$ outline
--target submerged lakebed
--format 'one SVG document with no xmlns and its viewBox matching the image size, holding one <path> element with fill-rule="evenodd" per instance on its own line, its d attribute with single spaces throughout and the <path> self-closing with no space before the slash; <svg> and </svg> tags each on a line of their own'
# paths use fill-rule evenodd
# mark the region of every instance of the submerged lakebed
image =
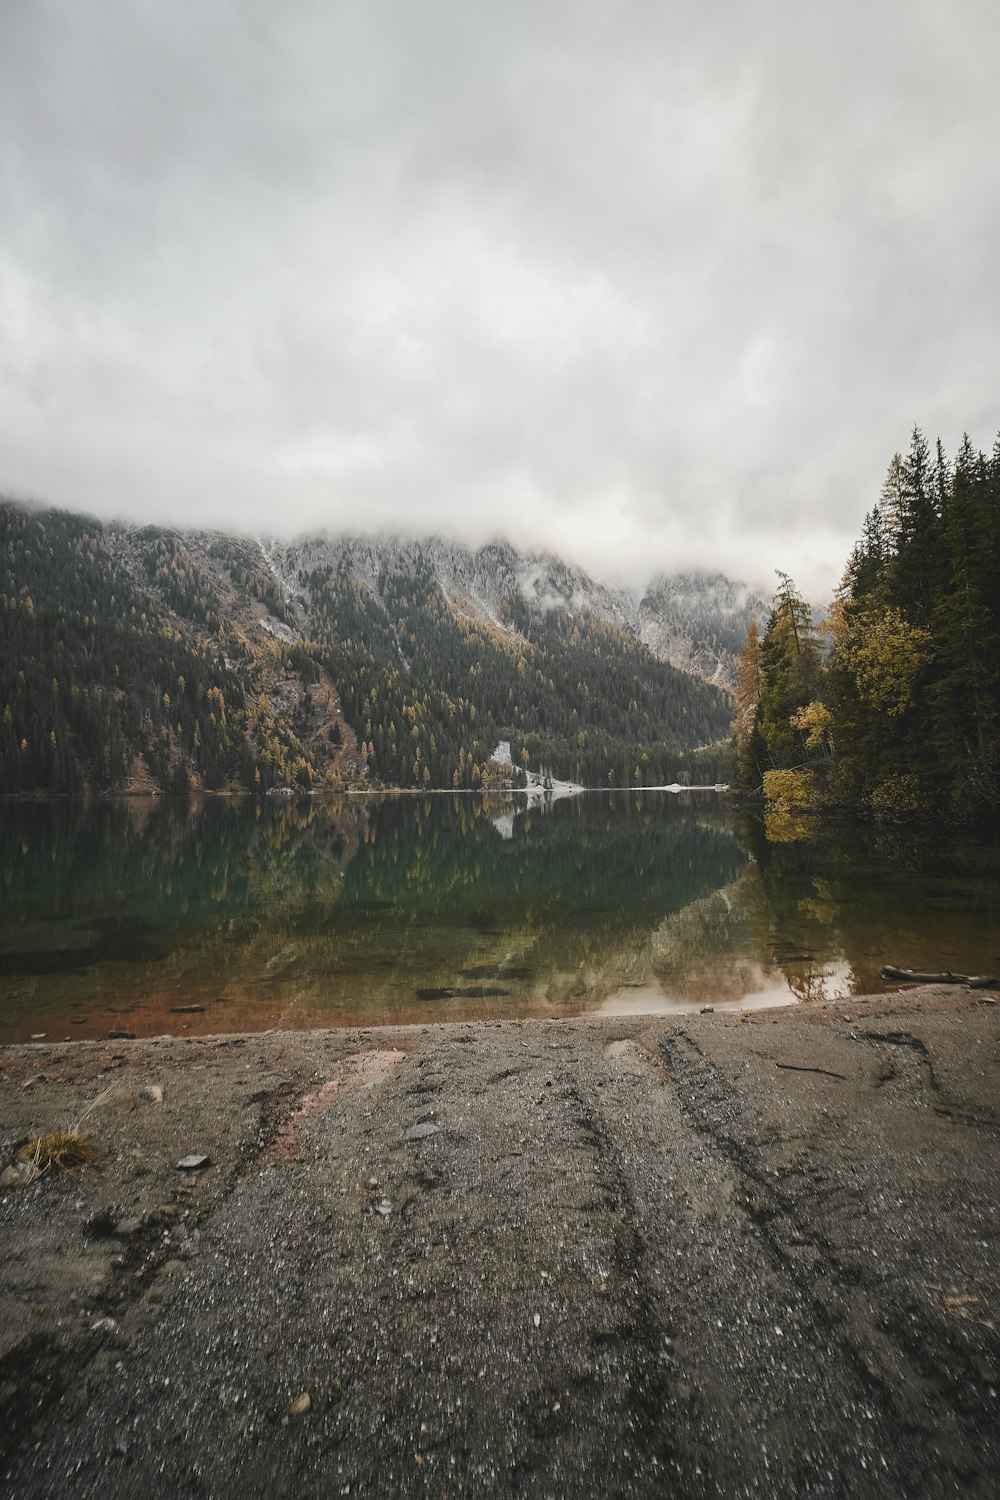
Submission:
<svg viewBox="0 0 1000 1500">
<path fill-rule="evenodd" d="M 428 796 L 185 801 L 161 798 L 90 803 L 6 804 L 0 812 L 0 1042 L 97 1037 L 113 1031 L 142 1035 L 574 1015 L 655 1013 L 815 1002 L 895 987 L 879 978 L 882 964 L 994 974 L 1000 967 L 1000 845 L 964 834 L 950 847 L 939 832 L 822 824 L 768 829 L 719 792 L 595 792 L 530 808 L 523 797 Z"/>
</svg>

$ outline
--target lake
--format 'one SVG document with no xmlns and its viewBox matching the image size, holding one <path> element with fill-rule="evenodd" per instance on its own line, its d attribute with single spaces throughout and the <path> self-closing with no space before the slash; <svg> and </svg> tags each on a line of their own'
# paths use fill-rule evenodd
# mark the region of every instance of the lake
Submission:
<svg viewBox="0 0 1000 1500">
<path fill-rule="evenodd" d="M 1000 972 L 1000 844 L 965 834 L 950 842 L 937 831 L 757 819 L 715 792 L 589 794 L 529 808 L 522 797 L 487 799 L 453 795 L 192 801 L 132 799 L 93 803 L 6 804 L 0 811 L 0 1041 L 97 1037 L 114 1030 L 145 1035 L 298 1027 L 645 1012 L 811 1003 L 892 987 L 879 979 L 882 963 L 974 973 Z"/>
</svg>

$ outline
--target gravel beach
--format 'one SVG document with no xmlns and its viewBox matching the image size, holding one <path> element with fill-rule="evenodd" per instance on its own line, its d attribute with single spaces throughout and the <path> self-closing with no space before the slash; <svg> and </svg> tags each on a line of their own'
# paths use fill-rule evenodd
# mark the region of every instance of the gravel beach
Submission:
<svg viewBox="0 0 1000 1500">
<path fill-rule="evenodd" d="M 1000 1490 L 1000 1108 L 1000 1012 L 995 993 L 946 986 L 751 1015 L 583 1019 L 20 1046 L 1 1051 L 0 1490 L 16 1497 L 487 1496 L 995 1496 Z M 19 1153 L 33 1136 L 74 1126 L 91 1139 L 100 1162 L 24 1183 Z"/>
</svg>

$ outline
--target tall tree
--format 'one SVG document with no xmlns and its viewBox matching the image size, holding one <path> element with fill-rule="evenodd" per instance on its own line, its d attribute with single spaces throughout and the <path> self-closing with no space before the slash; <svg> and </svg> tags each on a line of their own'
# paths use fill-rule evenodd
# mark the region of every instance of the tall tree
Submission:
<svg viewBox="0 0 1000 1500">
<path fill-rule="evenodd" d="M 820 657 L 809 606 L 799 594 L 789 576 L 779 571 L 779 585 L 761 646 L 761 682 L 755 727 L 762 741 L 770 768 L 779 769 L 795 767 L 809 758 L 804 735 L 790 724 L 792 717 L 819 695 Z"/>
</svg>

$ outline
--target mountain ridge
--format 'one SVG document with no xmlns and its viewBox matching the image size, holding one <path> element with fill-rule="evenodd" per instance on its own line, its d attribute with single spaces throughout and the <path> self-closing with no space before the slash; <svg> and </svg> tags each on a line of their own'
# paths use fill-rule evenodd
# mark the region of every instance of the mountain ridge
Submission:
<svg viewBox="0 0 1000 1500">
<path fill-rule="evenodd" d="M 518 768 L 545 764 L 559 774 L 599 785 L 648 784 L 691 774 L 697 754 L 702 779 L 713 776 L 701 747 L 728 737 L 731 706 L 722 688 L 731 672 L 738 614 L 763 607 L 745 587 L 719 576 L 661 578 L 640 597 L 606 585 L 551 553 L 523 552 L 502 538 L 475 549 L 440 536 L 312 535 L 289 542 L 220 532 L 134 525 L 2 502 L 0 601 L 5 636 L 0 789 L 10 792 L 130 785 L 219 788 L 371 784 L 477 787 L 490 781 L 489 754 L 500 739 L 512 741 Z"/>
<path fill-rule="evenodd" d="M 761 626 L 770 606 L 746 584 L 716 572 L 688 570 L 674 574 L 656 573 L 644 589 L 631 590 L 603 582 L 548 549 L 523 551 L 501 535 L 477 548 L 438 534 L 423 536 L 397 533 L 327 532 L 285 541 L 258 539 L 265 557 L 289 560 L 306 553 L 315 558 L 325 547 L 327 555 L 378 558 L 359 571 L 372 588 L 386 561 L 430 560 L 436 580 L 451 603 L 471 604 L 481 619 L 507 629 L 499 618 L 501 607 L 518 594 L 531 609 L 586 610 L 631 632 L 661 660 L 731 691 L 735 681 L 735 665 L 752 618 Z"/>
</svg>

